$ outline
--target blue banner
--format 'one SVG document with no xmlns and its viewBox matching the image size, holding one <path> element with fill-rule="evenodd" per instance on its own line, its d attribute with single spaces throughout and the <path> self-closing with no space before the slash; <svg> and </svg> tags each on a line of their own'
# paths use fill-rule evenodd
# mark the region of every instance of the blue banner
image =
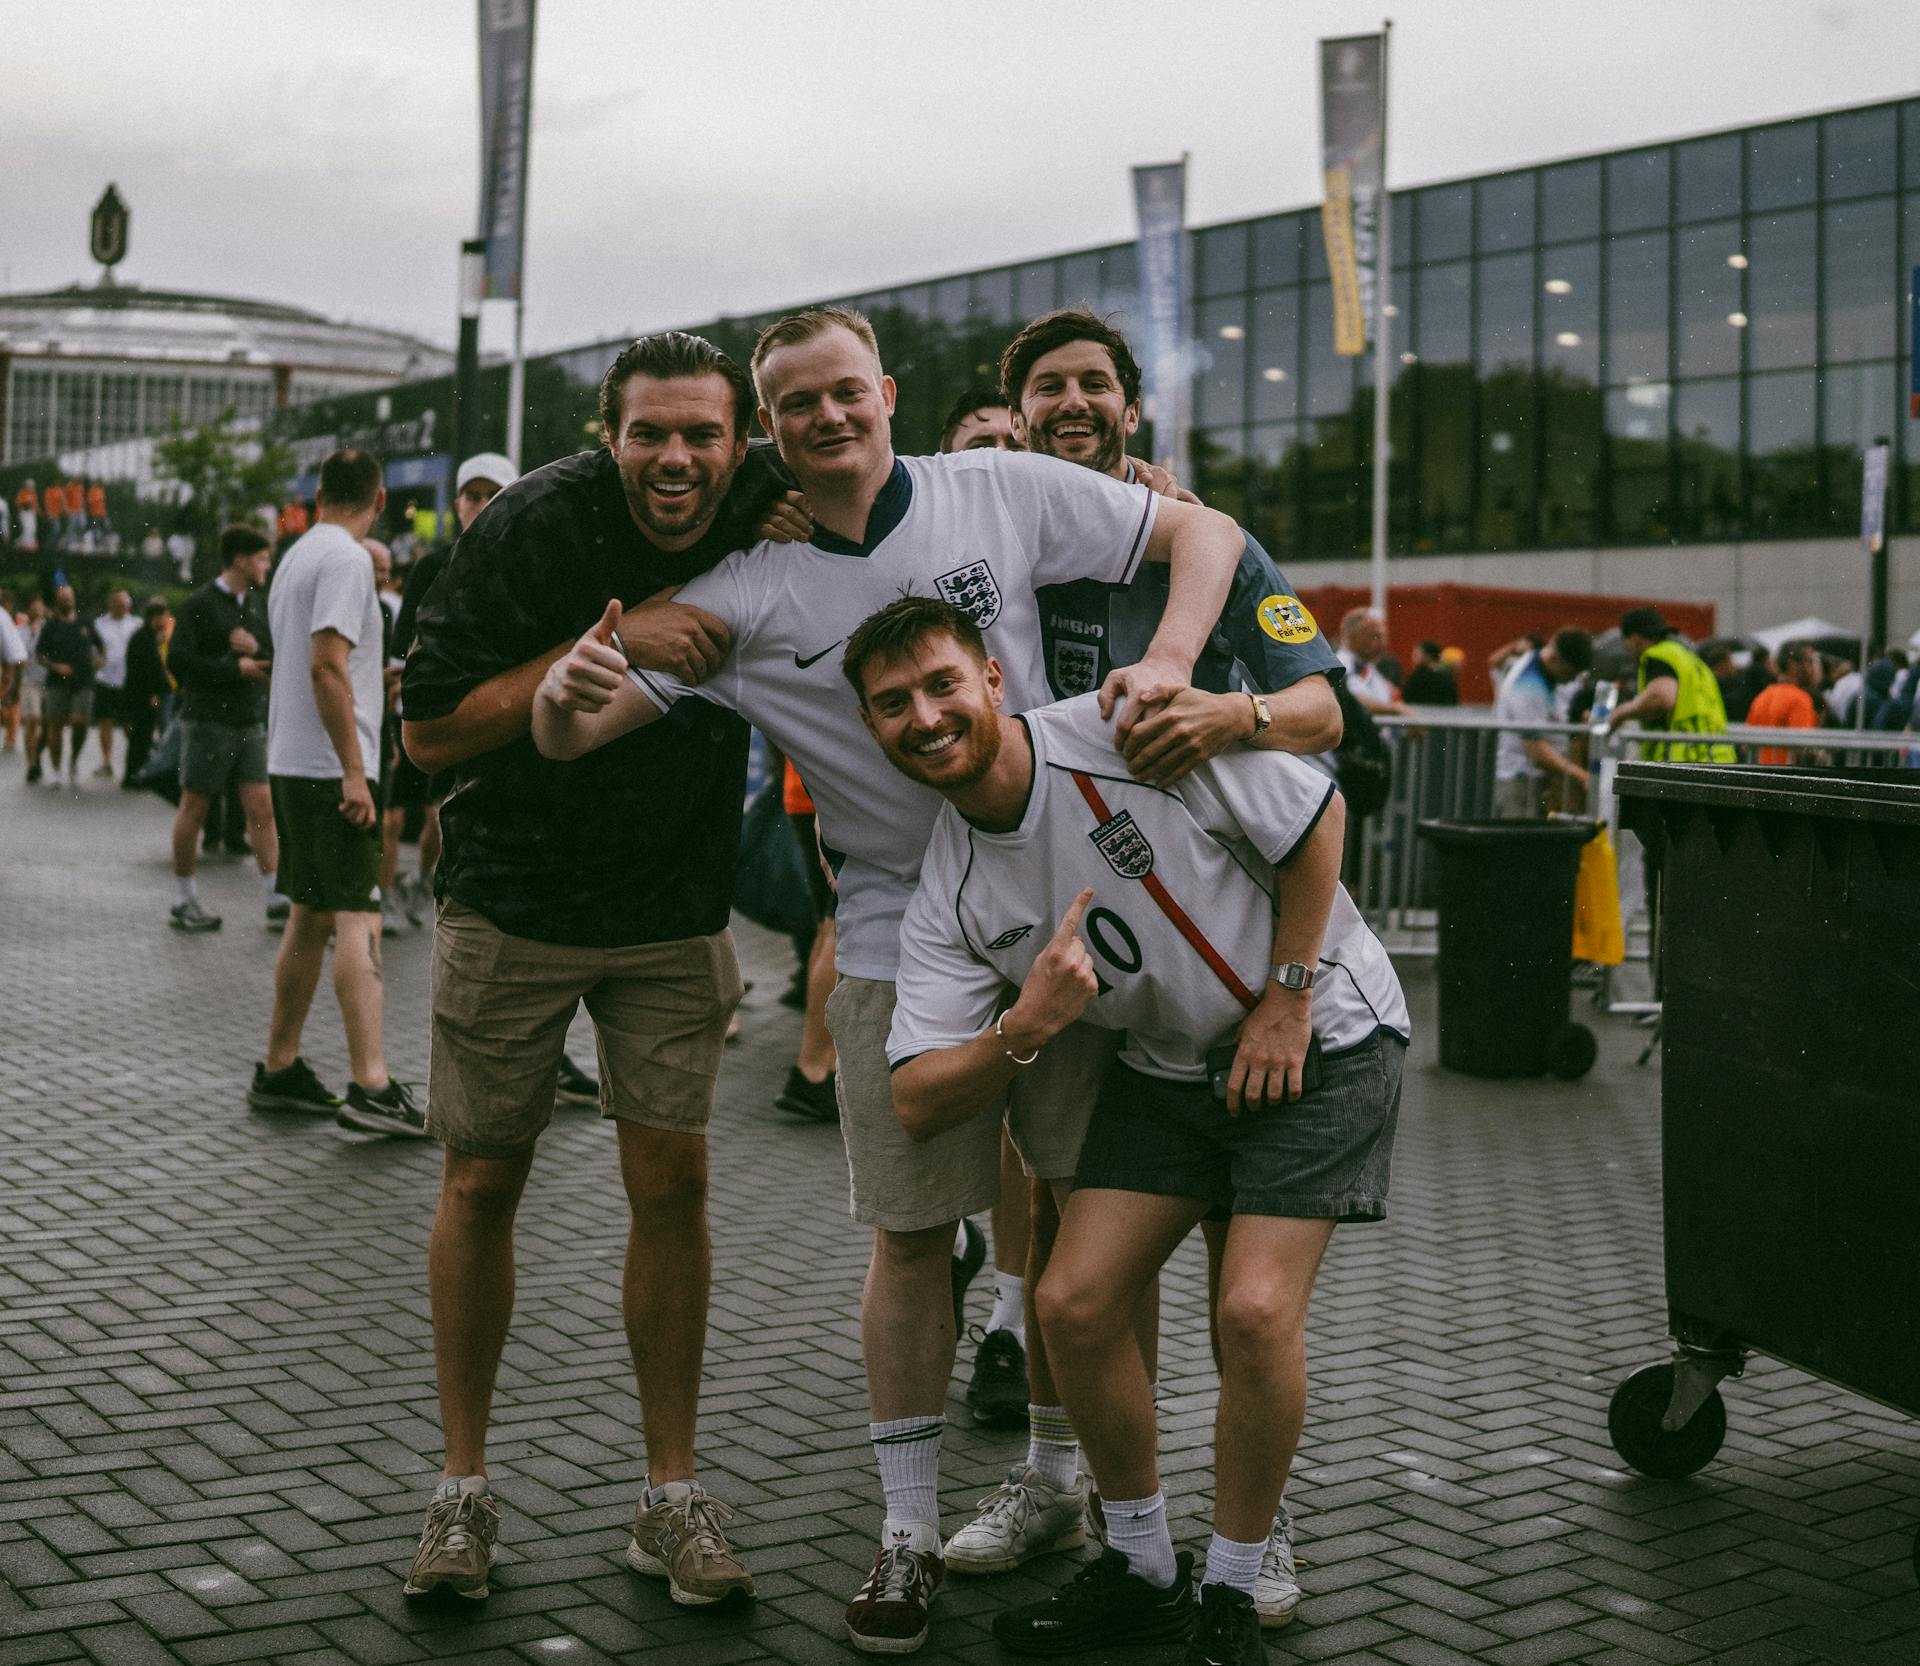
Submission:
<svg viewBox="0 0 1920 1666">
<path fill-rule="evenodd" d="M 1910 343 L 1911 355 L 1910 378 L 1910 418 L 1920 421 L 1920 267 L 1915 267 L 1910 274 Z"/>
<path fill-rule="evenodd" d="M 1142 327 L 1137 338 L 1145 379 L 1144 417 L 1153 424 L 1153 460 L 1184 479 L 1190 386 L 1187 371 L 1187 285 L 1184 213 L 1185 159 L 1174 163 L 1134 167 L 1132 173 L 1138 226 L 1137 263 Z"/>
<path fill-rule="evenodd" d="M 522 291 L 522 268 L 532 76 L 535 0 L 479 0 L 482 161 L 479 237 L 486 242 L 484 298 L 520 298 Z"/>
</svg>

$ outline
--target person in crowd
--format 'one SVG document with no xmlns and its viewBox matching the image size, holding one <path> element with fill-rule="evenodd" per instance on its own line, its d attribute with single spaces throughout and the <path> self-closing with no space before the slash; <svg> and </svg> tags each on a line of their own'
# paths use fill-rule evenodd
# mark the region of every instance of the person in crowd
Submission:
<svg viewBox="0 0 1920 1666">
<path fill-rule="evenodd" d="M 166 538 L 166 549 L 168 557 L 174 563 L 181 582 L 190 582 L 197 548 L 197 539 L 183 527 L 178 527 Z"/>
<path fill-rule="evenodd" d="M 124 697 L 128 742 L 122 786 L 129 791 L 140 789 L 138 778 L 147 766 L 156 732 L 167 720 L 166 707 L 175 686 L 166 666 L 174 620 L 169 603 L 162 596 L 154 596 L 143 606 L 141 628 L 129 639 Z"/>
<path fill-rule="evenodd" d="M 1013 1652 L 1056 1653 L 1193 1636 L 1189 1662 L 1264 1662 L 1253 1592 L 1305 1413 L 1304 1323 L 1315 1273 L 1335 1223 L 1383 1217 L 1409 1020 L 1389 959 L 1337 882 L 1343 835 L 1338 789 L 1302 759 L 1224 751 L 1164 790 L 1131 779 L 1109 721 L 1092 695 L 1007 717 L 1004 677 L 971 620 L 945 601 L 906 596 L 855 628 L 842 666 L 869 730 L 893 767 L 946 800 L 903 923 L 899 995 L 887 1043 L 898 1119 L 910 1138 L 929 1142 L 980 1119 L 1053 1037 L 1078 1020 L 1125 1032 L 1124 1046 L 1105 1076 L 1036 1308 L 1059 1381 L 1103 1496 L 1108 1549 L 1060 1592 L 995 1616 L 994 1636 Z M 1221 1370 L 1215 1527 L 1195 1611 L 1186 1554 L 1176 1558 L 1156 1469 L 1153 1396 L 1131 1323 L 1139 1298 L 1173 1248 L 1214 1207 L 1231 1213 L 1219 1295 Z"/>
<path fill-rule="evenodd" d="M 21 676 L 19 694 L 23 750 L 27 761 L 26 781 L 30 786 L 42 780 L 42 757 L 45 744 L 45 703 L 48 669 L 38 658 L 38 641 L 48 616 L 46 603 L 37 595 L 30 598 L 20 624 L 21 635 L 28 654 Z"/>
<path fill-rule="evenodd" d="M 1406 703 L 1413 705 L 1451 707 L 1460 704 L 1458 680 L 1453 665 L 1447 660 L 1442 644 L 1432 640 L 1422 640 L 1416 645 L 1414 666 L 1408 673 L 1401 693 Z"/>
<path fill-rule="evenodd" d="M 1344 615 L 1341 628 L 1342 645 L 1336 655 L 1345 671 L 1347 692 L 1367 711 L 1376 715 L 1389 715 L 1403 711 L 1405 703 L 1400 689 L 1383 668 L 1387 649 L 1386 627 L 1380 614 L 1359 606 Z"/>
<path fill-rule="evenodd" d="M 144 531 L 139 547 L 139 553 L 143 560 L 158 561 L 166 558 L 166 542 L 156 527 L 148 526 Z"/>
<path fill-rule="evenodd" d="M 31 656 L 24 637 L 16 623 L 10 594 L 0 590 L 0 723 L 5 729 L 5 750 L 11 752 L 16 747 L 19 710 L 19 692 L 25 668 Z"/>
<path fill-rule="evenodd" d="M 21 554 L 37 553 L 39 546 L 40 498 L 33 479 L 28 476 L 17 490 L 14 499 L 16 545 Z"/>
<path fill-rule="evenodd" d="M 40 495 L 42 516 L 41 536 L 45 551 L 49 556 L 58 554 L 65 546 L 65 488 L 58 480 L 50 482 Z"/>
<path fill-rule="evenodd" d="M 1753 701 L 1745 721 L 1756 727 L 1814 729 L 1820 725 L 1817 701 L 1822 685 L 1822 658 L 1813 643 L 1796 640 L 1783 644 L 1775 658 L 1776 680 Z M 1824 753 L 1777 746 L 1761 746 L 1757 753 L 1757 763 L 1768 766 L 1803 765 L 1824 762 Z"/>
<path fill-rule="evenodd" d="M 402 754 L 397 713 L 399 684 L 405 656 L 397 644 L 396 621 L 402 598 L 391 589 L 394 571 L 392 551 L 386 543 L 370 536 L 360 540 L 373 566 L 376 598 L 381 606 L 383 700 L 380 751 L 380 777 L 388 789 L 380 798 L 381 859 L 378 878 L 382 937 L 397 937 L 409 922 L 396 894 L 402 819 L 391 813 L 392 788 L 397 762 Z"/>
<path fill-rule="evenodd" d="M 132 599 L 127 589 L 117 587 L 109 594 L 107 612 L 94 618 L 92 629 L 101 646 L 102 658 L 96 681 L 94 716 L 102 761 L 94 773 L 99 779 L 113 779 L 113 745 L 116 726 L 124 727 L 130 722 L 124 694 L 128 669 L 128 646 L 135 632 L 141 628 L 141 620 L 132 610 Z"/>
<path fill-rule="evenodd" d="M 1557 632 L 1548 644 L 1513 661 L 1501 682 L 1496 695 L 1495 714 L 1502 727 L 1496 745 L 1493 814 L 1503 819 L 1538 819 L 1547 813 L 1549 791 L 1556 779 L 1569 782 L 1583 794 L 1588 788 L 1588 774 L 1556 741 L 1537 727 L 1556 720 L 1556 691 L 1591 669 L 1594 655 L 1589 633 L 1569 626 Z"/>
<path fill-rule="evenodd" d="M 91 625 L 79 618 L 74 587 L 65 583 L 55 589 L 53 612 L 44 623 L 36 642 L 36 657 L 48 675 L 45 687 L 45 737 L 50 770 L 57 785 L 61 762 L 63 736 L 66 741 L 67 784 L 77 791 L 79 761 L 92 721 L 95 681 L 102 656 L 100 640 Z"/>
<path fill-rule="evenodd" d="M 825 1007 L 835 981 L 833 965 L 835 939 L 832 890 L 819 850 L 815 829 L 815 806 L 792 762 L 783 760 L 783 803 L 808 880 L 816 928 L 804 966 L 803 1028 L 797 1056 L 775 1101 L 776 1108 L 808 1121 L 838 1122 L 833 1042 L 826 1026 Z"/>
<path fill-rule="evenodd" d="M 963 390 L 951 406 L 943 422 L 938 449 L 942 454 L 977 449 L 1017 450 L 1024 447 L 1015 432 L 1014 414 L 1003 391 L 992 383 L 979 382 Z"/>
<path fill-rule="evenodd" d="M 514 1216 L 552 1107 L 568 1027 L 584 1002 L 599 1038 L 601 1112 L 615 1123 L 621 1176 L 631 1208 L 622 1302 L 639 1393 L 648 1469 L 625 1559 L 632 1570 L 665 1580 L 676 1602 L 700 1607 L 751 1594 L 754 1582 L 724 1536 L 732 1511 L 697 1479 L 695 1437 L 710 1276 L 705 1133 L 729 1020 L 743 992 L 728 922 L 745 784 L 748 731 L 736 717 L 700 703 L 575 765 L 551 763 L 528 738 L 536 686 L 580 635 L 698 680 L 721 663 L 728 629 L 706 610 L 640 604 L 707 571 L 752 535 L 751 473 L 777 491 L 766 463 L 746 463 L 752 391 L 740 367 L 704 339 L 676 332 L 637 339 L 612 361 L 600 388 L 601 445 L 513 481 L 503 458 L 469 458 L 461 488 L 477 497 L 455 555 L 421 602 L 402 692 L 403 740 L 426 773 L 452 772 L 438 878 L 429 1127 L 444 1149 L 443 1183 L 428 1263 L 446 1460 L 405 1589 L 486 1597 L 500 1516 L 485 1461 L 490 1398 L 513 1308 Z"/>
<path fill-rule="evenodd" d="M 943 1574 L 937 1491 L 945 1389 L 954 1360 L 950 1270 L 959 1220 L 990 1205 L 1000 1186 L 998 1127 L 982 1126 L 930 1147 L 915 1147 L 895 1120 L 884 1044 L 899 950 L 898 926 L 937 805 L 875 770 L 852 703 L 831 672 L 851 630 L 875 607 L 916 584 L 965 605 L 1006 656 L 1016 706 L 1046 698 L 1036 585 L 1090 576 L 1125 583 L 1143 559 L 1172 562 L 1172 584 L 1161 626 L 1140 663 L 1114 671 L 1100 692 L 1127 732 L 1183 687 L 1225 599 L 1243 537 L 1229 518 L 1047 458 L 995 450 L 900 460 L 891 447 L 894 383 L 883 371 L 871 326 L 859 313 L 831 306 L 783 318 L 761 334 L 752 363 L 762 419 L 807 499 L 815 528 L 811 541 L 732 555 L 663 606 L 708 611 L 726 628 L 731 646 L 701 682 L 613 647 L 614 616 L 586 635 L 545 675 L 534 708 L 534 739 L 549 757 L 579 757 L 665 715 L 690 694 L 740 711 L 797 765 L 815 800 L 823 841 L 839 860 L 838 985 L 829 1004 L 854 1217 L 875 1231 L 862 1317 L 875 1454 L 887 1511 L 872 1571 L 846 1612 L 850 1641 L 867 1652 L 909 1652 L 925 1640 L 930 1602 Z M 1083 1071 L 1068 1051 L 1015 1131 L 1030 1166 L 1048 1180 L 1069 1178 L 1079 1129 L 1040 1126 L 1061 1100 L 1080 1096 Z"/>
<path fill-rule="evenodd" d="M 1636 663 L 1636 694 L 1609 714 L 1609 732 L 1629 723 L 1675 735 L 1709 737 L 1726 733 L 1727 720 L 1718 682 L 1703 661 L 1680 640 L 1655 607 L 1635 607 L 1621 617 L 1620 632 Z M 1642 754 L 1649 760 L 1704 763 L 1729 763 L 1737 760 L 1733 746 L 1709 739 L 1671 739 L 1645 743 Z"/>
<path fill-rule="evenodd" d="M 103 483 L 96 480 L 87 486 L 85 501 L 85 511 L 89 530 L 100 534 L 103 538 L 111 529 L 108 516 L 108 504 L 106 491 Z"/>
<path fill-rule="evenodd" d="M 1338 744 L 1343 727 L 1331 680 L 1341 668 L 1312 617 L 1264 550 L 1243 529 L 1241 553 L 1226 603 L 1185 690 L 1133 729 L 1132 762 L 1157 766 L 1151 778 L 1167 785 L 1229 741 L 1302 753 L 1321 753 Z M 1016 406 L 1016 435 L 1030 449 L 1131 482 L 1142 473 L 1124 447 L 1139 426 L 1142 373 L 1122 333 L 1082 308 L 1046 313 L 1021 330 L 1002 355 L 1002 388 Z M 1044 1345 L 1028 1358 L 1030 1447 L 1028 1466 L 985 1502 L 978 1517 L 949 1541 L 945 1561 L 955 1571 L 998 1571 L 1044 1549 L 1079 1495 L 1050 1489 L 1042 1478 L 1077 1462 L 1077 1451 L 1045 1361 Z M 1062 699 L 1098 686 L 1114 665 L 1136 655 L 1160 623 L 1167 595 L 1162 570 L 1148 567 L 1123 588 L 1086 580 L 1039 591 L 1051 693 Z M 1297 1601 L 1290 1515 L 1277 1510 L 1259 1598 L 1263 1618 L 1283 1618 Z M 1054 1187 L 1036 1186 L 1031 1201 L 1029 1288 L 1044 1272 L 1059 1219 Z M 1151 1291 L 1139 1323 L 1149 1375 L 1157 1368 L 1157 1301 Z M 1206 1227 L 1210 1256 L 1217 1261 L 1225 1224 L 1215 1220 Z M 974 1380 L 993 1362 L 984 1341 Z M 992 1391 L 970 1389 L 970 1401 Z"/>
<path fill-rule="evenodd" d="M 256 1066 L 249 1102 L 257 1109 L 328 1113 L 346 1128 L 401 1137 L 425 1137 L 425 1120 L 406 1085 L 388 1076 L 383 1045 L 383 998 L 378 883 L 380 832 L 376 806 L 384 700 L 382 618 L 370 560 L 360 542 L 385 507 L 381 465 L 367 453 L 349 449 L 331 453 L 320 466 L 315 525 L 285 553 L 267 603 L 274 662 L 268 705 L 267 763 L 280 860 L 279 884 L 291 905 L 275 970 L 273 1009 L 265 1059 Z M 334 1099 L 299 1053 L 302 1034 L 331 941 L 334 946 L 334 987 L 345 1024 L 352 1078 L 343 1101 Z"/>
<path fill-rule="evenodd" d="M 194 934 L 219 930 L 223 920 L 205 909 L 198 900 L 196 871 L 202 836 L 214 804 L 235 792 L 261 879 L 266 920 L 270 929 L 286 925 L 290 906 L 277 887 L 279 852 L 269 783 L 267 719 L 273 647 L 262 591 L 272 556 L 267 541 L 254 527 L 235 523 L 220 533 L 221 573 L 187 597 L 168 645 L 167 670 L 184 691 L 179 800 L 171 840 L 175 893 L 169 921 L 173 929 Z"/>
</svg>

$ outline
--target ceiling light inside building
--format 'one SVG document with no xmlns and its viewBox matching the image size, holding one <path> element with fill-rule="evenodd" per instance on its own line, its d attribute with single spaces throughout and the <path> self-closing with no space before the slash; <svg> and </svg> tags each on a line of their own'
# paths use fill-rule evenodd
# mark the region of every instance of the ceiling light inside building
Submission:
<svg viewBox="0 0 1920 1666">
<path fill-rule="evenodd" d="M 1404 351 L 1400 356 L 1403 365 L 1412 365 L 1416 363 L 1418 359 L 1418 355 L 1411 351 Z"/>
<path fill-rule="evenodd" d="M 1569 280 L 1554 278 L 1546 281 L 1544 286 L 1547 293 L 1555 295 L 1565 295 L 1571 293 L 1573 286 Z"/>
<path fill-rule="evenodd" d="M 1238 341 L 1244 338 L 1246 332 L 1243 327 L 1235 324 L 1229 324 L 1219 327 L 1218 334 L 1221 339 L 1229 341 Z"/>
<path fill-rule="evenodd" d="M 1569 331 L 1561 331 L 1556 334 L 1555 339 L 1557 345 L 1568 348 L 1576 347 L 1581 344 L 1581 337 L 1577 332 Z"/>
<path fill-rule="evenodd" d="M 1735 253 L 1727 256 L 1727 263 L 1731 268 L 1743 270 L 1749 266 L 1749 258 L 1742 253 Z"/>
<path fill-rule="evenodd" d="M 1737 328 L 1745 328 L 1749 322 L 1748 315 L 1740 311 L 1733 311 L 1726 316 L 1729 324 Z"/>
<path fill-rule="evenodd" d="M 1265 367 L 1262 373 L 1263 379 L 1272 383 L 1284 382 L 1287 378 L 1287 372 L 1282 368 L 1275 366 Z"/>
</svg>

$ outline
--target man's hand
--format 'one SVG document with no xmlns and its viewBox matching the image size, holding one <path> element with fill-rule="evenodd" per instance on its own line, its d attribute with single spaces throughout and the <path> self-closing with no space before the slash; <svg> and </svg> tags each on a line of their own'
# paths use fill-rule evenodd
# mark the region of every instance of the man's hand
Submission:
<svg viewBox="0 0 1920 1666">
<path fill-rule="evenodd" d="M 1102 719 L 1111 719 L 1123 698 L 1128 703 L 1115 729 L 1116 742 L 1124 749 L 1134 727 L 1154 708 L 1165 705 L 1177 694 L 1190 686 L 1191 668 L 1150 653 L 1134 665 L 1117 668 L 1109 673 L 1099 692 L 1098 703 Z"/>
<path fill-rule="evenodd" d="M 543 680 L 544 692 L 561 710 L 595 711 L 607 706 L 619 688 L 629 666 L 626 656 L 612 643 L 622 621 L 623 607 L 617 598 L 610 601 L 600 620 L 579 638 L 573 649 L 549 668 Z"/>
<path fill-rule="evenodd" d="M 1311 990 L 1291 991 L 1270 983 L 1261 1001 L 1243 1022 L 1228 1085 L 1226 1107 L 1231 1117 L 1263 1102 L 1276 1106 L 1301 1098 L 1303 1065 L 1311 1038 Z"/>
<path fill-rule="evenodd" d="M 799 491 L 788 491 L 771 503 L 756 531 L 759 538 L 781 544 L 809 542 L 814 529 L 807 498 Z"/>
<path fill-rule="evenodd" d="M 49 661 L 48 666 L 53 673 L 64 678 L 73 676 L 72 667 L 66 663 Z"/>
<path fill-rule="evenodd" d="M 239 656 L 252 656 L 258 653 L 258 643 L 256 638 L 243 627 L 236 626 L 228 633 L 228 647 Z"/>
<path fill-rule="evenodd" d="M 692 685 L 702 682 L 717 670 L 731 646 L 730 632 L 722 620 L 703 609 L 671 600 L 669 595 L 651 598 L 620 617 L 614 602 L 615 622 L 625 649 L 625 659 L 644 669 L 666 672 Z"/>
<path fill-rule="evenodd" d="M 267 680 L 271 663 L 249 656 L 242 656 L 238 662 L 238 673 L 243 679 L 256 680 Z"/>
<path fill-rule="evenodd" d="M 1133 723 L 1121 749 L 1130 771 L 1139 779 L 1156 786 L 1170 786 L 1186 776 L 1192 769 L 1235 742 L 1250 738 L 1254 728 L 1252 703 L 1245 694 L 1216 694 L 1188 687 Z"/>
<path fill-rule="evenodd" d="M 342 784 L 342 798 L 338 807 L 342 815 L 357 829 L 371 826 L 375 818 L 375 810 L 370 788 L 364 773 L 344 777 Z"/>
<path fill-rule="evenodd" d="M 1044 1044 L 1079 1019 L 1100 990 L 1089 951 L 1078 935 L 1081 920 L 1095 893 L 1090 887 L 1079 892 L 1047 945 L 1034 960 L 1018 997 L 1002 1018 L 1002 1031 L 1011 1051 L 1025 1054 Z"/>
<path fill-rule="evenodd" d="M 1191 492 L 1181 487 L 1172 472 L 1134 458 L 1133 464 L 1138 481 L 1156 495 L 1171 497 L 1183 502 L 1198 504 L 1202 501 Z"/>
</svg>

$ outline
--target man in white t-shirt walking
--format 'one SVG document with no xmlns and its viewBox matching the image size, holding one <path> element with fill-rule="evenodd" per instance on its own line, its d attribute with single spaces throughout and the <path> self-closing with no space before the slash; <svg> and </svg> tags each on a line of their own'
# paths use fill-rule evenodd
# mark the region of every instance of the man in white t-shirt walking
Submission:
<svg viewBox="0 0 1920 1666">
<path fill-rule="evenodd" d="M 942 1577 L 937 1490 L 944 1399 L 955 1350 L 949 1270 L 957 1220 L 989 1206 L 1000 1188 L 999 1127 L 986 1122 L 921 1147 L 908 1140 L 894 1115 L 885 1051 L 903 916 L 940 802 L 934 792 L 877 768 L 851 692 L 837 673 L 842 648 L 860 620 L 905 590 L 943 597 L 972 617 L 1006 667 L 1010 703 L 1041 704 L 1049 698 L 1035 586 L 1089 577 L 1124 583 L 1145 559 L 1169 561 L 1172 587 L 1161 626 L 1140 663 L 1115 670 L 1099 694 L 1123 727 L 1182 688 L 1221 608 L 1243 541 L 1229 518 L 1060 461 L 995 450 L 899 460 L 890 445 L 894 384 L 883 372 L 871 328 L 859 314 L 828 307 L 780 321 L 763 333 L 752 361 L 762 417 L 807 498 L 816 527 L 810 543 L 756 546 L 685 585 L 677 598 L 719 617 L 731 634 L 731 652 L 701 688 L 628 661 L 619 645 L 617 606 L 549 671 L 534 705 L 534 740 L 548 756 L 576 756 L 658 716 L 691 692 L 741 712 L 792 759 L 815 800 L 820 835 L 838 869 L 838 985 L 828 1007 L 855 1219 L 875 1229 L 875 1247 L 863 1303 L 863 1343 L 886 1519 L 874 1569 L 846 1613 L 850 1641 L 870 1652 L 910 1652 L 926 1638 L 929 1602 Z M 1043 1179 L 1070 1175 L 1090 1101 L 1070 1040 L 1049 1057 L 1050 1079 L 1008 1113 L 1024 1158 Z"/>
<path fill-rule="evenodd" d="M 843 665 L 867 726 L 896 770 L 945 798 L 906 919 L 888 1054 L 898 1118 L 913 1139 L 932 1142 L 978 1122 L 1054 1036 L 1080 1021 L 1125 1033 L 1082 1147 L 1054 1255 L 1035 1297 L 1054 1373 L 1103 1497 L 1109 1549 L 1052 1598 L 998 1615 L 994 1635 L 1011 1651 L 1046 1654 L 1178 1638 L 1196 1625 L 1187 1556 L 1175 1557 L 1157 1475 L 1152 1394 L 1131 1327 L 1136 1304 L 1168 1255 L 1210 1208 L 1230 1211 L 1216 1307 L 1221 1367 L 1215 1531 L 1202 1585 L 1190 1666 L 1257 1666 L 1265 1660 L 1253 1592 L 1305 1411 L 1304 1320 L 1314 1277 L 1335 1222 L 1382 1219 L 1409 1018 L 1388 958 L 1338 883 L 1344 807 L 1325 776 L 1297 757 L 1226 751 L 1164 789 L 1132 779 L 1112 727 L 1089 695 L 1007 717 L 1003 674 L 969 620 L 941 602 L 906 597 L 856 629 Z"/>
<path fill-rule="evenodd" d="M 368 1132 L 426 1138 L 424 1117 L 404 1084 L 390 1079 L 384 1059 L 379 874 L 381 843 L 376 799 L 385 698 L 382 616 L 370 557 L 361 542 L 386 505 L 380 463 L 366 453 L 346 449 L 329 455 L 320 467 L 315 525 L 286 552 L 267 601 L 275 659 L 268 713 L 268 770 L 280 855 L 278 883 L 292 905 L 276 966 L 273 1012 L 266 1059 L 256 1067 L 250 1102 L 257 1108 L 332 1109 L 340 1125 Z M 333 1102 L 300 1055 L 300 1041 L 331 937 L 334 941 L 334 985 L 345 1023 L 353 1078 L 343 1102 Z"/>
<path fill-rule="evenodd" d="M 113 779 L 114 772 L 112 756 L 115 726 L 127 724 L 131 715 L 125 708 L 128 644 L 143 622 L 132 612 L 130 593 L 122 587 L 110 592 L 107 612 L 93 619 L 93 629 L 101 645 L 103 660 L 96 676 L 94 715 L 102 761 L 95 771 L 96 778 Z"/>
<path fill-rule="evenodd" d="M 1342 619 L 1342 645 L 1336 654 L 1346 672 L 1346 689 L 1366 710 L 1377 715 L 1392 715 L 1404 709 L 1404 701 L 1399 688 L 1381 667 L 1387 646 L 1386 626 L 1380 615 L 1366 608 L 1351 609 Z"/>
</svg>

